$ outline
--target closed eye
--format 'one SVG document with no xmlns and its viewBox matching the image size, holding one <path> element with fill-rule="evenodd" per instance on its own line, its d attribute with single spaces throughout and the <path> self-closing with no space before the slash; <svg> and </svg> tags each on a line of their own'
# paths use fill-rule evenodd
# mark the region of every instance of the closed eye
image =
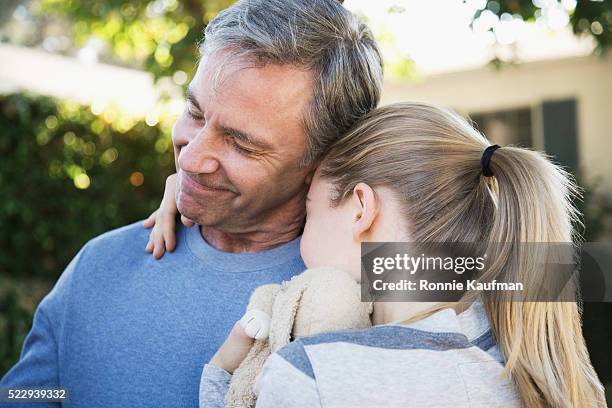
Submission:
<svg viewBox="0 0 612 408">
<path fill-rule="evenodd" d="M 190 118 L 196 121 L 202 121 L 204 118 L 202 114 L 192 111 L 191 108 L 187 108 L 187 113 Z"/>
<path fill-rule="evenodd" d="M 226 135 L 226 136 L 229 140 L 229 142 L 234 149 L 240 154 L 247 156 L 254 154 L 255 152 L 244 147 L 239 144 L 236 140 L 236 138 L 231 135 Z"/>
</svg>

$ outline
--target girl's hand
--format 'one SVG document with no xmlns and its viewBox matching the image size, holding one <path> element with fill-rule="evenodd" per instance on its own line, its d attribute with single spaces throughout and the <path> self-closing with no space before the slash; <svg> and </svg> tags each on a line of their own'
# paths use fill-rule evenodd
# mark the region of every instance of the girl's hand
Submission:
<svg viewBox="0 0 612 408">
<path fill-rule="evenodd" d="M 225 341 L 209 362 L 219 367 L 231 374 L 235 371 L 247 355 L 253 344 L 254 340 L 246 334 L 244 329 L 238 320 L 233 327 Z"/>
<path fill-rule="evenodd" d="M 143 223 L 144 228 L 153 228 L 150 234 L 148 242 L 145 249 L 148 253 L 152 253 L 157 260 L 162 257 L 166 250 L 171 252 L 176 248 L 175 218 L 178 211 L 175 198 L 177 178 L 177 173 L 170 175 L 167 179 L 164 194 L 159 209 L 152 213 Z M 194 225 L 193 221 L 181 215 L 181 221 L 185 226 L 190 227 Z"/>
<path fill-rule="evenodd" d="M 262 339 L 267 338 L 270 325 L 270 316 L 262 311 L 253 309 L 247 312 L 240 320 L 235 323 L 226 340 L 209 362 L 223 369 L 231 374 L 235 371 L 247 355 L 253 344 L 254 339 Z"/>
</svg>

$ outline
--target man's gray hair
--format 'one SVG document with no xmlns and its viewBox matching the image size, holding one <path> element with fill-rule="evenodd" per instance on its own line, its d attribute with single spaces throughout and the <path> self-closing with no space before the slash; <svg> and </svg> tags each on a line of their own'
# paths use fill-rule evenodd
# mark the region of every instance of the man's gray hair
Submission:
<svg viewBox="0 0 612 408">
<path fill-rule="evenodd" d="M 312 99 L 304 116 L 303 124 L 307 137 L 303 165 L 314 164 L 331 144 L 340 137 L 361 117 L 376 107 L 380 99 L 383 78 L 382 57 L 370 30 L 337 0 L 243 0 L 222 11 L 206 26 L 201 50 L 203 54 L 229 49 L 232 57 L 245 57 L 257 64 L 293 65 L 312 71 L 315 84 Z"/>
</svg>

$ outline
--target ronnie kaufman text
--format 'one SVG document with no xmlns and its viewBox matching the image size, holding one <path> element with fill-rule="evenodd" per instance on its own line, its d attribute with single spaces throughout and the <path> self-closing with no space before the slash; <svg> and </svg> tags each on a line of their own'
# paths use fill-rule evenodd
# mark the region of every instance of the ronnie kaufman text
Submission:
<svg viewBox="0 0 612 408">
<path fill-rule="evenodd" d="M 462 291 L 466 290 L 483 291 L 523 291 L 523 283 L 518 282 L 514 283 L 498 282 L 494 280 L 490 282 L 480 282 L 476 280 L 468 280 L 465 282 L 459 282 L 454 280 L 451 282 L 430 282 L 424 279 L 413 281 L 404 279 L 397 282 L 385 282 L 381 280 L 377 280 L 373 281 L 373 289 L 377 291 L 383 291 L 387 290 L 396 291 Z"/>
</svg>

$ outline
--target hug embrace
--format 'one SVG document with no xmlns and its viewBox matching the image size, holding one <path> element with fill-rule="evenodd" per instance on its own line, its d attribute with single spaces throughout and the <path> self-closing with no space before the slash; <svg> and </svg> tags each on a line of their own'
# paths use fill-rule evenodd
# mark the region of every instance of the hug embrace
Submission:
<svg viewBox="0 0 612 408">
<path fill-rule="evenodd" d="M 527 302 L 491 292 L 468 291 L 461 302 L 363 302 L 360 296 L 362 242 L 496 242 L 500 254 L 482 272 L 493 279 L 511 272 L 536 283 L 543 273 L 519 246 L 526 242 L 569 243 L 578 238 L 574 229 L 577 212 L 571 201 L 577 190 L 570 176 L 542 153 L 519 147 L 494 145 L 462 117 L 444 108 L 408 102 L 378 107 L 383 84 L 382 57 L 369 29 L 336 0 L 242 0 L 223 11 L 206 27 L 197 69 L 188 89 L 186 108 L 173 127 L 176 173 L 168 178 L 160 208 L 143 223 L 138 222 L 93 238 L 79 252 L 38 307 L 19 361 L 0 381 L 0 388 L 63 388 L 69 391 L 69 402 L 31 403 L 32 407 L 244 407 L 605 407 L 604 390 L 591 364 L 582 334 L 578 302 Z"/>
</svg>

